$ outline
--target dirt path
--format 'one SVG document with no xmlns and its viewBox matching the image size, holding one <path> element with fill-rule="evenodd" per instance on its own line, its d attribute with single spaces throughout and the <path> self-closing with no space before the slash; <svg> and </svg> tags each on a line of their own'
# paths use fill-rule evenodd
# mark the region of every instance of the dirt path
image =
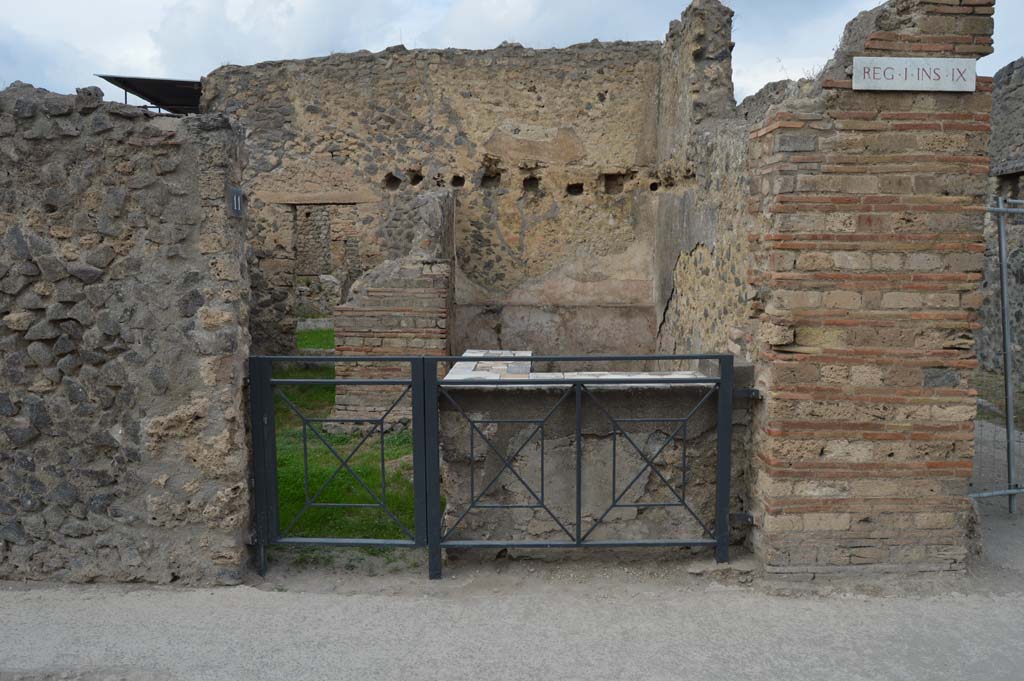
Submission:
<svg viewBox="0 0 1024 681">
<path fill-rule="evenodd" d="M 1020 679 L 1024 661 L 1020 622 L 1024 599 L 1024 521 L 995 513 L 985 519 L 986 538 L 994 548 L 974 565 L 970 576 L 852 583 L 774 582 L 749 572 L 750 560 L 721 571 L 708 562 L 581 562 L 493 561 L 449 566 L 442 582 L 428 582 L 415 560 L 361 554 L 305 555 L 296 563 L 278 558 L 268 578 L 239 587 L 208 589 L 0 584 L 0 679 L 353 679 L 443 679 L 642 680 L 903 679 Z"/>
</svg>

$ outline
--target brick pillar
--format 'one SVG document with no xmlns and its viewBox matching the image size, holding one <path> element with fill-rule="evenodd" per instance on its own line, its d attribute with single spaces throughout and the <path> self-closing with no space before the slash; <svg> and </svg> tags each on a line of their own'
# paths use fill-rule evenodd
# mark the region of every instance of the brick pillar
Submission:
<svg viewBox="0 0 1024 681">
<path fill-rule="evenodd" d="M 409 243 L 395 245 L 394 259 L 386 260 L 353 283 L 348 300 L 337 309 L 335 320 L 336 354 L 354 356 L 444 356 L 449 354 L 449 322 L 452 294 L 452 240 L 454 217 L 454 200 L 449 192 L 423 192 L 395 199 L 389 207 L 389 216 L 384 231 L 405 234 Z M 338 385 L 334 418 L 353 419 L 378 419 L 387 412 L 403 392 L 402 386 L 354 386 Z M 349 362 L 336 364 L 337 378 L 409 378 L 409 362 Z M 411 417 L 411 396 L 407 396 L 387 415 L 386 428 Z"/>
<path fill-rule="evenodd" d="M 769 570 L 800 572 L 850 571 L 853 565 L 878 570 L 959 569 L 967 556 L 973 509 L 966 495 L 973 454 L 975 396 L 968 379 L 976 364 L 973 338 L 980 302 L 991 83 L 980 78 L 977 93 L 854 92 L 848 73 L 855 55 L 887 56 L 980 57 L 991 52 L 993 0 L 934 0 L 889 4 L 855 20 L 832 63 L 817 83 L 769 109 L 766 118 L 750 135 L 759 264 L 755 276 L 764 300 L 758 359 L 759 379 L 768 394 L 756 445 L 754 493 L 758 524 L 754 543 Z"/>
</svg>

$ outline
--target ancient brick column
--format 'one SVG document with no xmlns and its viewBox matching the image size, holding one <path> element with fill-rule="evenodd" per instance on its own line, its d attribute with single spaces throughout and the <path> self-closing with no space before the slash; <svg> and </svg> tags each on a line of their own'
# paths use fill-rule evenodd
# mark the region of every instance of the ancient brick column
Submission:
<svg viewBox="0 0 1024 681">
<path fill-rule="evenodd" d="M 760 255 L 755 278 L 764 302 L 758 352 L 759 379 L 768 396 L 756 448 L 754 495 L 757 512 L 756 546 L 771 571 L 821 572 L 868 565 L 873 570 L 961 569 L 969 550 L 973 509 L 966 495 L 973 457 L 975 394 L 967 381 L 976 364 L 973 336 L 980 304 L 991 80 L 980 79 L 976 93 L 853 91 L 850 78 L 853 56 L 978 57 L 991 53 L 993 0 L 893 1 L 852 21 L 835 58 L 816 81 L 795 84 L 767 108 L 765 119 L 752 132 L 753 211 L 759 224 L 754 236 Z"/>
<path fill-rule="evenodd" d="M 412 193 L 392 200 L 383 230 L 391 235 L 391 257 L 353 283 L 348 300 L 338 308 L 335 320 L 336 352 L 342 355 L 373 356 L 443 356 L 449 353 L 449 311 L 451 307 L 452 237 L 454 201 L 450 191 Z M 344 385 L 337 388 L 335 417 L 345 419 L 374 419 L 382 417 L 402 393 L 402 386 L 358 386 Z M 409 363 L 351 362 L 337 364 L 337 378 L 408 378 L 410 370 Z M 388 423 L 396 419 L 407 419 L 411 414 L 411 400 L 408 396 L 388 414 Z"/>
</svg>

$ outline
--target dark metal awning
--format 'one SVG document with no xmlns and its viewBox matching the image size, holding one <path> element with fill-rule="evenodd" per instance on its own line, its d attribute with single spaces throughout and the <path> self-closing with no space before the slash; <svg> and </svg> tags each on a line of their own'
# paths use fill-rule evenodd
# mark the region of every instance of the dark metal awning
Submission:
<svg viewBox="0 0 1024 681">
<path fill-rule="evenodd" d="M 160 108 L 172 113 L 181 114 L 198 113 L 201 93 L 201 81 L 163 79 L 97 74 L 100 78 Z"/>
</svg>

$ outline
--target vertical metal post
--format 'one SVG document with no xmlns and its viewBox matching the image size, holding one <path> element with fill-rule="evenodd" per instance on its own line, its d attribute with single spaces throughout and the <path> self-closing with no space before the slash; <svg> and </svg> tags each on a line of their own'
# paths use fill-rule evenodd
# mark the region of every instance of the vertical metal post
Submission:
<svg viewBox="0 0 1024 681">
<path fill-rule="evenodd" d="M 280 534 L 278 480 L 276 442 L 276 430 L 274 389 L 271 381 L 273 374 L 273 361 L 267 357 L 264 361 L 263 377 L 261 384 L 263 388 L 265 451 L 264 467 L 266 480 L 265 484 L 267 504 L 267 529 L 268 543 L 276 542 Z"/>
<path fill-rule="evenodd" d="M 423 396 L 423 422 L 425 457 L 425 490 L 428 557 L 428 573 L 430 579 L 440 579 L 442 575 L 441 542 L 441 526 L 442 520 L 440 490 L 438 387 L 438 360 L 434 358 L 422 358 L 423 370 L 422 392 Z"/>
<path fill-rule="evenodd" d="M 1010 315 L 1008 283 L 1008 254 L 1005 205 L 1005 197 L 998 197 L 997 202 L 998 214 L 1001 308 L 1004 372 L 1004 385 L 1006 409 L 1005 417 L 1007 444 L 1007 481 L 1009 491 L 1017 490 L 1016 471 L 1016 440 L 1013 385 L 1011 320 Z M 1008 497 L 1009 513 L 1017 513 L 1017 495 L 1011 493 Z"/>
<path fill-rule="evenodd" d="M 731 497 L 731 449 L 733 398 L 733 357 L 730 355 L 719 358 L 720 380 L 718 387 L 716 492 L 715 531 L 715 560 L 720 563 L 729 561 L 730 528 L 729 523 L 729 509 Z"/>
<path fill-rule="evenodd" d="M 274 501 L 269 497 L 267 462 L 269 458 L 268 449 L 272 440 L 268 440 L 267 426 L 269 421 L 273 420 L 271 387 L 270 383 L 271 361 L 253 356 L 249 361 L 249 385 L 252 431 L 254 499 L 257 540 L 257 566 L 260 576 L 265 575 L 267 568 L 267 547 L 270 541 L 269 507 Z"/>
<path fill-rule="evenodd" d="M 414 505 L 414 523 L 415 541 L 418 546 L 427 546 L 427 500 L 426 487 L 427 483 L 426 464 L 427 455 L 425 426 L 426 416 L 424 409 L 424 358 L 414 358 L 410 360 L 411 370 L 411 385 L 413 418 L 412 427 L 413 431 Z"/>
<path fill-rule="evenodd" d="M 574 385 L 575 399 L 575 442 L 576 464 L 576 478 L 575 485 L 576 489 L 575 510 L 575 544 L 582 544 L 582 496 L 583 492 L 582 481 L 582 386 L 579 382 Z"/>
</svg>

